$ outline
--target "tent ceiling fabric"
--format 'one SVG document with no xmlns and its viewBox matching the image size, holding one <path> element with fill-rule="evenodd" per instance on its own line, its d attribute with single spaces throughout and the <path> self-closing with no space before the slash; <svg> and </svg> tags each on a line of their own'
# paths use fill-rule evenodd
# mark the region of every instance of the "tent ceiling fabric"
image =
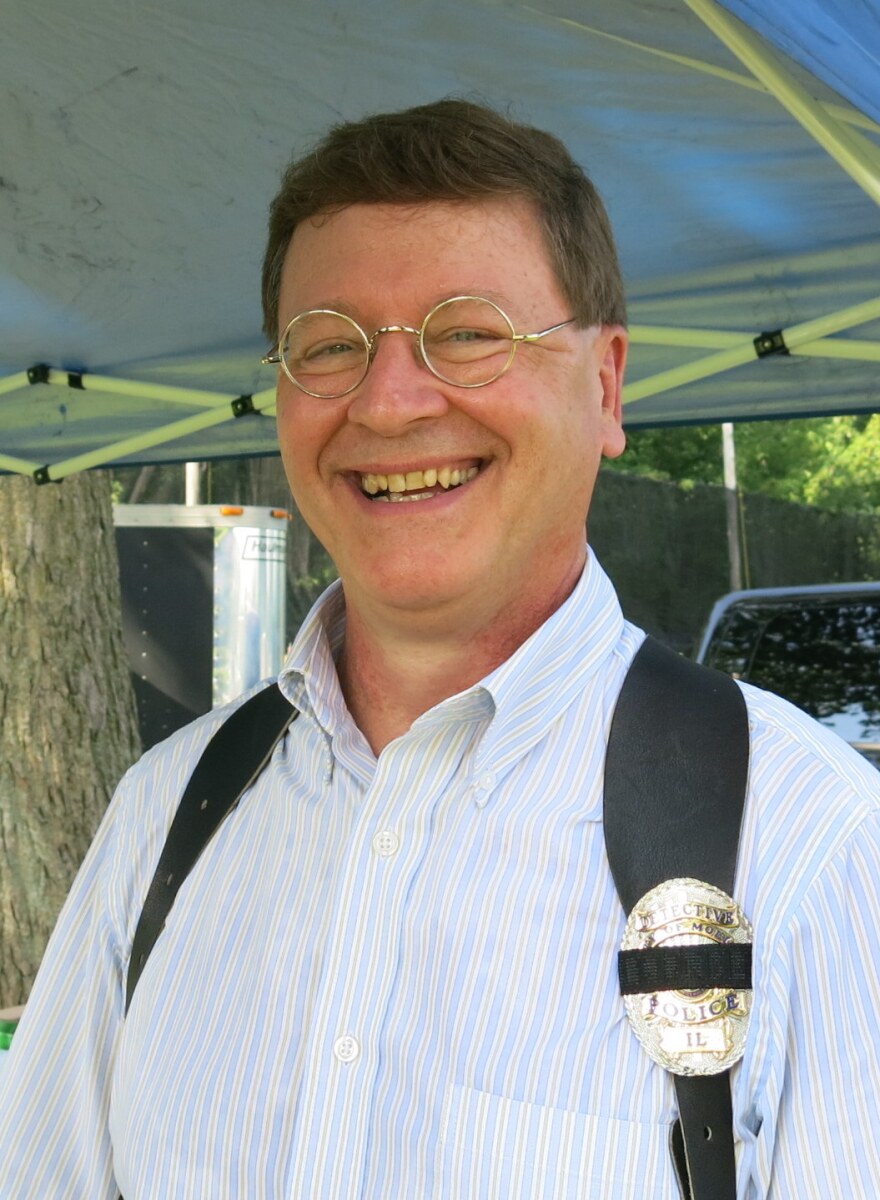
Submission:
<svg viewBox="0 0 880 1200">
<path fill-rule="evenodd" d="M 880 123 L 880 94 L 877 89 L 880 72 L 880 10 L 876 0 L 773 0 L 720 0 L 722 5 L 864 112 Z"/>
<path fill-rule="evenodd" d="M 368 10 L 350 0 L 250 0 L 157 0 L 149 5 L 120 5 L 114 0 L 0 0 L 2 120 L 0 167 L 0 471 L 67 463 L 104 446 L 103 461 L 150 462 L 273 452 L 272 369 L 263 368 L 258 288 L 266 210 L 284 164 L 334 122 L 454 94 L 479 96 L 563 137 L 599 185 L 615 222 L 630 297 L 633 331 L 627 416 L 631 425 L 880 410 L 880 241 L 877 205 L 700 19 L 691 0 L 536 0 L 521 4 L 495 0 L 389 0 Z M 826 84 L 774 50 L 784 68 L 858 145 L 866 168 L 880 181 L 877 75 L 863 83 L 863 111 L 853 108 Z M 756 359 L 749 345 L 760 332 L 795 327 L 856 306 L 860 323 L 837 325 L 790 355 Z M 839 50 L 876 46 L 877 4 L 811 0 L 804 9 L 847 14 Z M 735 346 L 746 346 L 743 365 L 651 394 L 651 378 Z M 190 432 L 157 445 L 154 430 L 190 419 Z M 230 402 L 244 394 L 262 411 L 233 419 Z M 39 362 L 54 368 L 50 382 L 28 383 L 24 372 Z M 753 5 L 729 3 L 748 20 Z M 187 398 L 180 388 L 214 394 Z"/>
</svg>

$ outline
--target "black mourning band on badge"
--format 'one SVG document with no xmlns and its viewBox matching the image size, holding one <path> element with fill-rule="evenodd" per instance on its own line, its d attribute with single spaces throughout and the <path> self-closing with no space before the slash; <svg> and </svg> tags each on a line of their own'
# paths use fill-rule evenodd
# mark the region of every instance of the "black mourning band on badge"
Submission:
<svg viewBox="0 0 880 1200">
<path fill-rule="evenodd" d="M 664 946 L 647 949 L 620 950 L 618 957 L 618 971 L 621 995 L 632 995 L 665 991 L 700 991 L 717 988 L 748 989 L 752 988 L 752 947 L 751 942 L 727 945 Z"/>
</svg>

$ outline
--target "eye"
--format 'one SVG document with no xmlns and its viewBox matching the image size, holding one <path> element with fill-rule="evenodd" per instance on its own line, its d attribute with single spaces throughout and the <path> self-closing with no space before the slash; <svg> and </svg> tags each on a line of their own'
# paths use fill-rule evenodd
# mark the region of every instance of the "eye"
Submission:
<svg viewBox="0 0 880 1200">
<path fill-rule="evenodd" d="M 503 312 L 491 302 L 477 297 L 458 297 L 442 303 L 432 312 L 425 324 L 423 344 L 426 353 L 446 364 L 465 363 L 509 352 L 513 328 Z"/>
<path fill-rule="evenodd" d="M 302 362 L 310 363 L 328 359 L 341 357 L 350 354 L 363 354 L 363 345 L 354 341 L 334 339 L 313 344 L 306 347 L 299 357 Z"/>
<path fill-rule="evenodd" d="M 446 366 L 492 358 L 501 353 L 508 353 L 511 345 L 510 338 L 500 331 L 482 326 L 453 324 L 426 330 L 425 351 L 431 360 Z"/>
<path fill-rule="evenodd" d="M 436 339 L 459 343 L 475 343 L 500 340 L 504 335 L 486 329 L 470 328 L 455 328 L 445 331 Z"/>
<path fill-rule="evenodd" d="M 354 369 L 362 364 L 366 354 L 366 345 L 359 327 L 343 314 L 322 310 L 313 310 L 302 314 L 293 320 L 288 328 L 283 354 L 289 371 L 311 374 L 334 373 Z"/>
</svg>

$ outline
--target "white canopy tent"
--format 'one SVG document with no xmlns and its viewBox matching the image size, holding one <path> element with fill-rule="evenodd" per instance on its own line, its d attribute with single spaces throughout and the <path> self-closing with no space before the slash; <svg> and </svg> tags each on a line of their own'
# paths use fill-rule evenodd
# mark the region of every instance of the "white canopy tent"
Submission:
<svg viewBox="0 0 880 1200">
<path fill-rule="evenodd" d="M 880 410 L 880 71 L 880 0 L 761 0 L 528 0 L 383 0 L 369 6 L 346 0 L 158 0 L 147 6 L 108 0 L 0 0 L 0 229 L 0 470 L 55 480 L 89 467 L 273 452 L 273 372 L 262 367 L 258 280 L 266 210 L 284 163 L 336 121 L 455 94 L 477 96 L 562 136 L 601 188 L 614 220 L 630 295 L 633 349 L 626 401 L 630 426 Z M 849 93 L 846 99 L 730 14 L 760 22 L 765 34 Z"/>
</svg>

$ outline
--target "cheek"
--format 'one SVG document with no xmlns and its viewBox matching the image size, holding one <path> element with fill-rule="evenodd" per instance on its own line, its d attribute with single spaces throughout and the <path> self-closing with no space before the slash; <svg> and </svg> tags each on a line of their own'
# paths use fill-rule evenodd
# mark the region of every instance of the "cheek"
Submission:
<svg viewBox="0 0 880 1200">
<path fill-rule="evenodd" d="M 599 451 L 600 431 L 599 405 L 585 388 L 569 388 L 556 393 L 554 402 L 547 416 L 547 436 L 552 445 L 551 450 L 557 458 L 558 468 L 562 471 L 579 470 L 579 465 L 591 460 L 594 450 Z"/>
<path fill-rule="evenodd" d="M 568 396 L 558 409 L 546 442 L 544 470 L 548 473 L 548 482 L 554 493 L 553 505 L 559 514 L 560 524 L 582 524 L 586 517 L 602 457 L 604 436 L 600 404 L 581 389 Z"/>
<path fill-rule="evenodd" d="M 298 441 L 294 435 L 294 420 L 289 407 L 279 399 L 276 412 L 276 426 L 279 449 L 284 467 L 292 493 L 296 496 L 296 479 L 299 473 L 296 453 Z"/>
<path fill-rule="evenodd" d="M 279 387 L 276 415 L 277 436 L 281 455 L 292 489 L 296 493 L 295 482 L 307 479 L 317 470 L 321 452 L 332 436 L 335 423 L 330 419 L 332 415 L 316 406 L 304 403 L 300 397 L 284 391 Z"/>
</svg>

